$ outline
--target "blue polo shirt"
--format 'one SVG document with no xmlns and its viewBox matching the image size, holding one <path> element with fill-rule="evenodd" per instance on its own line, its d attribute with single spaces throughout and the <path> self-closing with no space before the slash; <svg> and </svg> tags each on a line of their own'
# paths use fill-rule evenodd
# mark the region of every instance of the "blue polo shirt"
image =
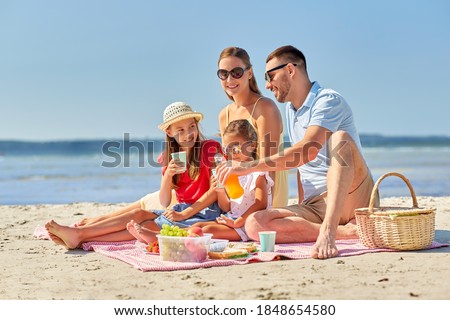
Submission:
<svg viewBox="0 0 450 320">
<path fill-rule="evenodd" d="M 354 121 L 353 114 L 349 106 L 342 96 L 334 90 L 322 88 L 318 82 L 314 82 L 302 106 L 297 111 L 294 107 L 291 102 L 287 103 L 286 108 L 286 112 L 287 130 L 291 143 L 295 144 L 303 139 L 306 131 L 309 126 L 321 126 L 333 132 L 342 130 L 347 132 L 353 139 L 362 154 L 362 149 L 359 137 Z M 314 160 L 298 168 L 304 192 L 304 201 L 321 194 L 326 191 L 326 178 L 329 166 L 329 159 L 327 155 L 327 143 L 325 143 Z"/>
</svg>

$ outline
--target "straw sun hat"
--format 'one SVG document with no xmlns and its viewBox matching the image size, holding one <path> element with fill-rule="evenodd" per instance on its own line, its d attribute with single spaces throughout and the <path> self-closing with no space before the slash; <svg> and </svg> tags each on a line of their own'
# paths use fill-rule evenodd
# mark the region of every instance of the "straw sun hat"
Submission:
<svg viewBox="0 0 450 320">
<path fill-rule="evenodd" d="M 198 121 L 200 121 L 204 118 L 202 113 L 193 111 L 191 107 L 187 103 L 183 102 L 174 102 L 165 108 L 163 116 L 163 123 L 158 126 L 163 132 L 172 124 L 178 121 L 187 119 L 194 118 Z"/>
</svg>

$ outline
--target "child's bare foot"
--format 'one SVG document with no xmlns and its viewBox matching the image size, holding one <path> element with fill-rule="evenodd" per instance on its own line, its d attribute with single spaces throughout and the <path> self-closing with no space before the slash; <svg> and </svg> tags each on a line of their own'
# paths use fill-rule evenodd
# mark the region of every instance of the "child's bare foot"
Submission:
<svg viewBox="0 0 450 320">
<path fill-rule="evenodd" d="M 140 237 L 145 243 L 149 244 L 155 241 L 157 241 L 157 239 L 156 235 L 160 233 L 144 227 L 136 223 L 134 225 L 135 230 L 136 230 Z"/>
<path fill-rule="evenodd" d="M 69 249 L 74 249 L 78 247 L 81 241 L 79 234 L 79 229 L 60 225 L 53 220 L 52 220 L 46 224 L 45 227 L 50 234 L 57 237 L 58 239 L 65 243 L 65 246 Z"/>
<path fill-rule="evenodd" d="M 133 235 L 137 240 L 141 242 L 146 243 L 146 241 L 144 240 L 136 229 L 135 225 L 139 226 L 140 227 L 139 223 L 138 225 L 134 220 L 131 220 L 131 221 L 127 223 L 127 229 L 131 235 Z"/>
</svg>

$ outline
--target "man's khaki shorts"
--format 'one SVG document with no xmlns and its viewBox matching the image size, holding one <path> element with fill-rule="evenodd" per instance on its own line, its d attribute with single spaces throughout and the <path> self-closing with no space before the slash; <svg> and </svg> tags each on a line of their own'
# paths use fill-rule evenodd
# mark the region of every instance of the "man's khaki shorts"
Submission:
<svg viewBox="0 0 450 320">
<path fill-rule="evenodd" d="M 362 183 L 352 192 L 348 194 L 347 199 L 342 209 L 342 213 L 339 224 L 344 225 L 354 218 L 354 209 L 368 207 L 374 183 L 374 181 L 369 173 Z M 316 223 L 322 223 L 324 219 L 326 211 L 326 201 L 327 203 L 326 192 L 302 203 L 283 207 L 283 209 L 289 210 L 295 215 L 303 218 L 308 221 Z M 379 198 L 377 193 L 377 198 L 375 202 L 375 206 L 379 206 Z"/>
</svg>

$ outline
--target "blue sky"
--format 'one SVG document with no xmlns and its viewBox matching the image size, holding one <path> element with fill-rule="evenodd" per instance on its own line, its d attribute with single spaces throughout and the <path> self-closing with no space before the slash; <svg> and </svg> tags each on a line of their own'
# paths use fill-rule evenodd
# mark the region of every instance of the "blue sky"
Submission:
<svg viewBox="0 0 450 320">
<path fill-rule="evenodd" d="M 222 49 L 231 45 L 245 48 L 250 54 L 260 88 L 266 96 L 274 98 L 264 87 L 263 74 L 267 55 L 279 46 L 291 43 L 306 54 L 310 78 L 341 93 L 352 107 L 360 133 L 392 135 L 449 135 L 450 103 L 450 2 L 444 0 L 415 1 L 294 1 L 233 1 L 105 1 L 40 1 L 0 0 L 0 139 L 37 140 L 52 140 L 121 138 L 126 131 L 134 139 L 163 137 L 157 128 L 165 106 L 174 101 L 188 101 L 196 110 L 205 113 L 203 129 L 208 136 L 218 132 L 217 113 L 228 101 L 216 76 L 217 60 Z M 284 106 L 278 103 L 283 113 Z"/>
</svg>

